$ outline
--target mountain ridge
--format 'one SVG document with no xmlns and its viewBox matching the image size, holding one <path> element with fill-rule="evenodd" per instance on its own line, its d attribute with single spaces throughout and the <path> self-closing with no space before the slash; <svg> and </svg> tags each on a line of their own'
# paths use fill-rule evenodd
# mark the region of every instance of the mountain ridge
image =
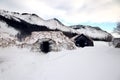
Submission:
<svg viewBox="0 0 120 80">
<path fill-rule="evenodd" d="M 107 41 L 105 40 L 110 41 L 111 41 L 113 37 L 112 36 L 111 34 L 106 31 L 105 31 L 98 27 L 94 27 L 87 25 L 88 26 L 80 25 L 74 25 L 70 26 L 70 27 L 76 30 L 82 34 L 83 34 L 90 37 L 94 40 L 98 40 Z"/>
<path fill-rule="evenodd" d="M 14 28 L 19 28 L 18 30 L 18 34 L 19 32 L 23 33 L 22 32 L 26 34 L 26 33 L 30 33 L 29 34 L 33 31 L 62 31 L 64 34 L 65 35 L 70 38 L 71 38 L 76 35 L 80 34 L 84 34 L 90 37 L 94 39 L 107 40 L 108 40 L 108 38 L 112 37 L 109 33 L 103 30 L 98 27 L 86 26 L 82 25 L 66 26 L 56 18 L 45 20 L 38 16 L 39 15 L 29 13 L 25 13 L 11 12 L 3 10 L 0 10 L 0 20 L 1 22 L 5 22 L 8 26 L 8 27 L 10 26 Z M 98 36 L 97 34 L 97 36 L 92 33 L 97 33 L 96 32 L 100 34 L 102 34 L 102 36 L 100 35 Z M 89 35 L 87 34 L 91 33 L 93 34 Z M 90 32 L 88 33 L 86 34 L 86 32 Z M 2 26 L 1 23 L 0 25 Z"/>
</svg>

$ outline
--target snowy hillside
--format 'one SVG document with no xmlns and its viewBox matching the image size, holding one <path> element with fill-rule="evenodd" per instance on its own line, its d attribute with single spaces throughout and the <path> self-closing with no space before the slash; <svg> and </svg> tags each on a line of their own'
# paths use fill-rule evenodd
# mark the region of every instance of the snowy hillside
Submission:
<svg viewBox="0 0 120 80">
<path fill-rule="evenodd" d="M 120 80 L 120 49 L 111 47 L 108 46 L 108 43 L 104 42 L 93 42 L 95 43 L 95 47 L 91 47 L 79 48 L 75 50 L 66 50 L 59 52 L 51 52 L 48 54 L 37 53 L 29 52 L 29 50 L 25 49 L 20 49 L 15 47 L 7 48 L 0 48 L 0 80 Z"/>
<path fill-rule="evenodd" d="M 114 38 L 120 38 L 120 34 L 116 32 L 113 32 L 111 33 Z"/>
<path fill-rule="evenodd" d="M 9 16 L 6 18 L 11 17 L 16 17 L 16 19 L 18 22 L 19 20 L 20 19 L 21 19 L 31 24 L 37 25 L 40 26 L 45 26 L 50 29 L 54 30 L 58 30 L 68 32 L 76 33 L 77 32 L 73 29 L 63 25 L 58 19 L 54 18 L 55 19 L 45 20 L 41 18 L 35 14 L 23 13 L 22 14 L 15 12 L 11 12 L 3 10 L 0 10 L 0 15 L 5 16 L 3 17 Z M 18 20 L 17 18 L 19 18 Z"/>
<path fill-rule="evenodd" d="M 110 41 L 112 38 L 111 34 L 110 34 L 105 31 L 104 31 L 97 27 L 85 26 L 80 25 L 70 26 L 66 26 L 59 21 L 59 20 L 55 18 L 47 20 L 45 20 L 41 18 L 37 15 L 35 14 L 23 13 L 11 12 L 3 10 L 0 10 L 0 26 L 4 26 L 1 28 L 5 27 L 3 28 L 8 27 L 5 29 L 8 30 L 7 28 L 9 27 L 9 28 L 11 27 L 16 29 L 17 31 L 14 31 L 16 35 L 16 33 L 17 32 L 17 33 L 20 32 L 22 36 L 30 35 L 32 31 L 62 31 L 64 35 L 65 33 L 65 35 L 70 38 L 77 35 L 77 34 L 81 34 L 82 33 L 94 39 L 95 40 L 101 40 Z"/>
<path fill-rule="evenodd" d="M 75 29 L 79 32 L 84 34 L 94 39 L 95 40 L 101 40 L 110 41 L 112 39 L 112 35 L 109 33 L 103 30 L 98 27 L 94 27 L 81 25 L 74 25 L 69 27 L 73 27 L 71 28 Z"/>
<path fill-rule="evenodd" d="M 14 28 L 10 27 L 11 26 L 6 23 L 7 22 L 0 21 L 0 30 L 1 34 L 2 32 L 10 34 L 15 36 L 19 31 L 15 30 Z"/>
</svg>

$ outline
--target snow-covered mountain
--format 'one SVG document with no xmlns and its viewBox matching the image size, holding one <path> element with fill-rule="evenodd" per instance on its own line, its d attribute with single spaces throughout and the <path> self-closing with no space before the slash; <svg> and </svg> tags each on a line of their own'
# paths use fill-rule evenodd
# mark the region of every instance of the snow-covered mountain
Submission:
<svg viewBox="0 0 120 80">
<path fill-rule="evenodd" d="M 117 28 L 116 28 L 110 33 L 112 34 L 114 38 L 120 38 L 120 30 L 118 25 Z"/>
<path fill-rule="evenodd" d="M 112 40 L 112 35 L 109 33 L 103 30 L 98 27 L 87 26 L 81 25 L 72 25 L 74 26 L 69 26 L 71 27 L 79 32 L 88 36 L 95 40 L 99 40 L 110 41 Z"/>
<path fill-rule="evenodd" d="M 55 18 L 47 20 L 45 20 L 41 18 L 37 15 L 35 14 L 23 13 L 11 12 L 3 10 L 0 10 L 0 31 L 4 31 L 5 29 L 5 32 L 12 33 L 14 35 L 18 34 L 18 33 L 20 34 L 19 37 L 26 37 L 28 35 L 32 35 L 30 34 L 34 31 L 62 31 L 64 35 L 65 35 L 70 38 L 72 38 L 72 37 L 77 35 L 78 34 L 84 34 L 94 39 L 95 40 L 101 40 L 110 41 L 112 39 L 112 35 L 108 33 L 105 31 L 104 31 L 97 27 L 86 26 L 78 25 L 70 26 L 66 26 L 59 21 L 59 20 Z"/>
<path fill-rule="evenodd" d="M 111 33 L 114 38 L 120 38 L 120 34 L 117 32 L 113 32 Z"/>
<path fill-rule="evenodd" d="M 0 22 L 4 22 L 4 24 L 8 24 L 7 25 L 12 27 L 16 29 L 22 33 L 23 34 L 29 34 L 33 31 L 61 31 L 67 36 L 69 36 L 73 34 L 73 36 L 76 32 L 77 34 L 77 31 L 71 28 L 64 25 L 57 19 L 56 18 L 48 20 L 45 20 L 41 18 L 35 14 L 21 13 L 23 14 L 15 12 L 11 12 L 3 10 L 0 10 Z M 0 25 L 2 26 L 1 23 Z"/>
</svg>

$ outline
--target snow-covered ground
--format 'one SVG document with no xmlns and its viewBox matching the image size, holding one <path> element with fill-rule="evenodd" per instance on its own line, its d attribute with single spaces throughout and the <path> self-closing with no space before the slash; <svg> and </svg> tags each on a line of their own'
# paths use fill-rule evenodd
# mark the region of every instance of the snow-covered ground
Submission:
<svg viewBox="0 0 120 80">
<path fill-rule="evenodd" d="M 58 52 L 51 52 L 47 54 L 37 53 L 30 52 L 28 49 L 19 49 L 15 47 L 9 48 L 0 48 L 0 80 L 120 80 L 120 49 L 118 48 L 109 47 L 107 42 L 93 42 L 95 43 L 95 47 L 92 47 L 78 48 L 74 50 L 69 50 Z"/>
</svg>

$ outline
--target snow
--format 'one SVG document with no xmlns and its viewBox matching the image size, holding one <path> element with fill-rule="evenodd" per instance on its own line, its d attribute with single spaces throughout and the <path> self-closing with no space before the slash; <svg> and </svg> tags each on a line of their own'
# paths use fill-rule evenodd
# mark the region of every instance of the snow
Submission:
<svg viewBox="0 0 120 80">
<path fill-rule="evenodd" d="M 18 31 L 8 25 L 4 22 L 0 21 L 0 33 L 8 33 L 15 36 L 18 32 Z M 4 37 L 4 36 L 3 35 L 3 37 Z"/>
<path fill-rule="evenodd" d="M 49 29 L 56 30 L 60 30 L 61 31 L 75 33 L 82 34 L 82 33 L 86 35 L 92 37 L 90 38 L 99 39 L 103 39 L 101 40 L 105 39 L 105 40 L 113 36 L 110 35 L 110 34 L 105 31 L 102 30 L 97 28 L 98 29 L 88 26 L 83 27 L 85 28 L 81 28 L 76 30 L 68 26 L 66 26 L 61 23 L 56 19 L 53 19 L 45 20 L 36 15 L 31 14 L 27 13 L 23 13 L 23 14 L 12 12 L 1 10 L 0 11 L 0 15 L 1 15 L 7 18 L 11 19 L 12 18 L 16 20 L 17 21 L 21 21 L 18 19 L 21 19 L 31 24 L 33 24 L 41 26 L 41 25 L 44 26 L 48 27 Z"/>
<path fill-rule="evenodd" d="M 12 47 L 9 46 L 5 48 L 0 48 L 0 80 L 120 80 L 120 49 L 109 46 L 107 42 L 104 42 L 98 41 L 93 43 L 96 45 L 93 47 L 78 48 L 74 50 L 63 50 L 59 52 L 50 52 L 47 54 L 32 52 L 27 48 L 18 48 L 14 46 Z M 31 14 L 23 14 L 12 12 L 1 10 L 0 11 L 0 15 L 1 15 L 9 19 L 13 18 L 17 21 L 20 21 L 20 19 L 24 20 L 32 24 L 43 25 L 47 26 L 51 29 L 58 29 L 63 31 L 67 31 L 81 33 L 87 34 L 92 37 L 97 38 L 106 38 L 108 35 L 108 33 L 101 31 L 91 29 L 87 27 L 86 27 L 85 31 L 84 29 L 79 30 L 79 28 L 77 31 L 61 24 L 56 20 L 55 19 L 45 20 L 35 15 Z M 0 36 L 1 40 L 3 37 L 7 42 L 10 38 L 10 40 L 14 40 L 14 36 L 19 32 L 12 28 L 8 28 L 11 27 L 5 23 L 6 22 L 0 21 Z M 60 44 L 70 42 L 68 38 L 65 37 L 59 33 L 54 35 L 47 33 L 41 32 L 45 34 L 43 35 L 37 34 L 32 36 L 33 39 L 28 40 L 28 43 L 32 43 L 37 40 L 35 39 L 42 38 L 52 38 L 52 37 L 58 42 L 60 42 Z M 2 42 L 6 43 L 5 41 Z"/>
<path fill-rule="evenodd" d="M 120 38 L 120 34 L 115 32 L 113 32 L 111 33 L 114 38 Z"/>
<path fill-rule="evenodd" d="M 32 14 L 28 14 L 28 13 L 23 15 L 23 14 L 12 12 L 1 10 L 0 11 L 0 15 L 1 15 L 9 19 L 12 18 L 18 21 L 19 21 L 19 18 L 29 23 L 33 24 L 46 26 L 51 29 L 56 30 L 56 29 L 61 30 L 67 32 L 79 33 L 77 31 L 69 27 L 59 24 L 59 22 L 53 19 L 47 20 L 45 20 L 41 18 L 38 16 Z"/>
<path fill-rule="evenodd" d="M 94 42 L 96 46 L 92 47 L 78 48 L 74 50 L 64 50 L 60 52 L 51 52 L 47 54 L 39 53 L 34 53 L 25 48 L 23 49 L 14 47 L 8 48 L 0 48 L 0 80 L 120 80 L 120 49 L 109 46 L 107 42 L 103 42 L 99 41 L 100 42 Z"/>
<path fill-rule="evenodd" d="M 94 28 L 92 28 L 88 26 L 84 27 L 86 28 L 77 29 L 77 31 L 91 37 L 94 38 L 100 39 L 104 39 L 108 37 L 109 36 L 111 35 L 106 32 L 102 30 L 98 30 Z"/>
</svg>

